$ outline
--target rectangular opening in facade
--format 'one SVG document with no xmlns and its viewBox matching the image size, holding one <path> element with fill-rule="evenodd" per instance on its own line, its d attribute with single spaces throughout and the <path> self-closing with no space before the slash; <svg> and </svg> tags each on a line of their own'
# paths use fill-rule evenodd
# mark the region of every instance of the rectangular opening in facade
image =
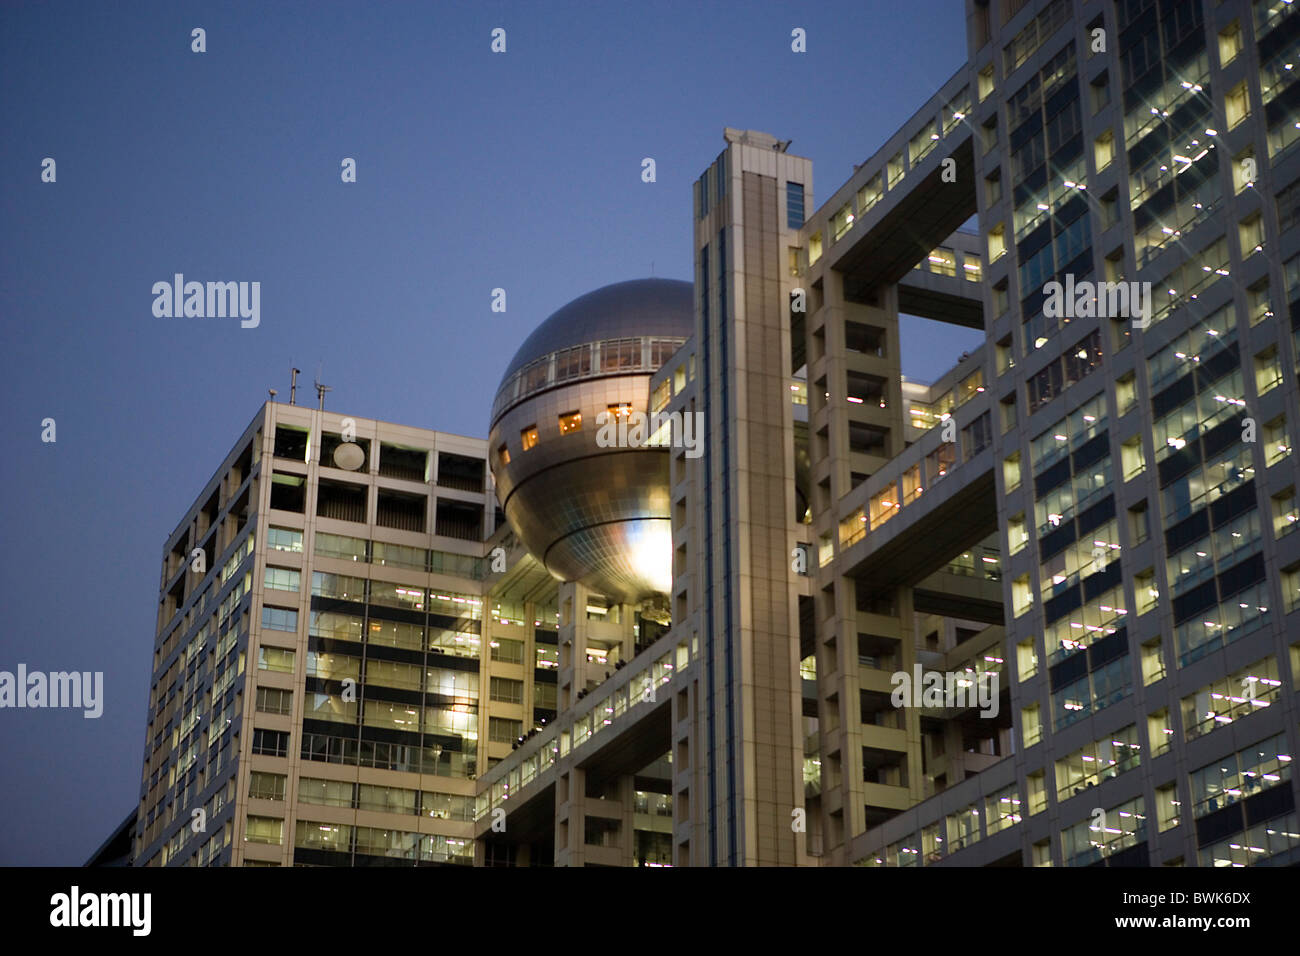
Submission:
<svg viewBox="0 0 1300 956">
<path fill-rule="evenodd" d="M 276 425 L 273 456 L 300 461 L 305 461 L 309 437 L 309 429 L 282 424 Z"/>
<path fill-rule="evenodd" d="M 428 479 L 428 450 L 411 448 L 380 442 L 379 472 L 381 476 L 405 480 L 423 482 Z"/>
<path fill-rule="evenodd" d="M 305 499 L 306 479 L 300 476 L 283 474 L 272 474 L 270 507 L 274 509 L 295 512 L 301 514 L 305 512 Z"/>
<path fill-rule="evenodd" d="M 475 504 L 439 499 L 436 506 L 435 531 L 437 535 L 475 541 L 482 539 L 483 507 Z"/>
<path fill-rule="evenodd" d="M 361 523 L 366 522 L 367 498 L 367 486 L 344 482 L 340 482 L 323 479 L 318 482 L 317 516 Z"/>
<path fill-rule="evenodd" d="M 380 489 L 378 493 L 376 522 L 379 526 L 423 533 L 425 531 L 428 497 L 424 495 L 415 495 Z"/>
<path fill-rule="evenodd" d="M 438 484 L 454 489 L 473 492 L 482 492 L 484 488 L 484 478 L 485 460 L 444 452 L 438 455 L 438 471 L 437 478 Z"/>
</svg>

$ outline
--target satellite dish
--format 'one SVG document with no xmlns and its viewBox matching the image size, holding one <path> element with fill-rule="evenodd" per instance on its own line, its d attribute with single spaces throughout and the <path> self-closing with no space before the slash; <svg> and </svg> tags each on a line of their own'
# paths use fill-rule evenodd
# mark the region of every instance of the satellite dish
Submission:
<svg viewBox="0 0 1300 956">
<path fill-rule="evenodd" d="M 357 443 L 348 442 L 339 445 L 335 450 L 333 456 L 335 466 L 343 470 L 354 471 L 361 467 L 364 461 L 364 451 Z"/>
</svg>

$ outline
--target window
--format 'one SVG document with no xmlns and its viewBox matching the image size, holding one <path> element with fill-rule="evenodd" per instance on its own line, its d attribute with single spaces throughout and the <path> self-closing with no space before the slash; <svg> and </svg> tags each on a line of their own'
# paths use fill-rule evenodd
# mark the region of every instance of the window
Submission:
<svg viewBox="0 0 1300 956">
<path fill-rule="evenodd" d="M 288 715 L 292 713 L 292 691 L 283 689 L 268 687 L 258 687 L 256 693 L 256 711 L 281 715 Z"/>
<path fill-rule="evenodd" d="M 1116 380 L 1116 399 L 1118 416 L 1122 417 L 1136 405 L 1136 395 L 1135 374 L 1130 372 Z"/>
<path fill-rule="evenodd" d="M 1270 656 L 1232 674 L 1203 687 L 1181 701 L 1184 732 L 1187 740 L 1193 740 L 1247 717 L 1259 710 L 1269 707 L 1281 697 L 1282 684 L 1278 677 L 1277 661 Z"/>
<path fill-rule="evenodd" d="M 297 592 L 300 587 L 300 571 L 277 568 L 268 566 L 265 570 L 264 587 L 270 589 Z"/>
<path fill-rule="evenodd" d="M 269 550 L 285 551 L 293 553 L 301 553 L 303 549 L 303 532 L 291 529 L 272 526 L 268 528 L 267 539 L 267 545 Z"/>
<path fill-rule="evenodd" d="M 1031 639 L 1016 644 L 1017 662 L 1017 672 L 1018 680 L 1023 681 L 1035 675 L 1038 671 L 1038 658 L 1035 639 Z"/>
<path fill-rule="evenodd" d="M 283 673 L 293 673 L 295 669 L 294 659 L 295 651 L 268 647 L 258 647 L 258 669 Z"/>
<path fill-rule="evenodd" d="M 787 228 L 793 230 L 801 228 L 804 223 L 804 187 L 801 183 L 787 182 L 786 196 Z"/>
<path fill-rule="evenodd" d="M 283 841 L 283 819 L 255 816 L 249 815 L 246 820 L 245 837 L 245 842 L 273 845 L 281 845 Z"/>
<path fill-rule="evenodd" d="M 944 442 L 926 456 L 926 486 L 930 487 L 937 481 L 946 476 L 955 465 L 956 451 L 955 442 Z"/>
<path fill-rule="evenodd" d="M 1103 821 L 1099 821 L 1090 814 L 1073 826 L 1061 831 L 1061 838 L 1063 859 L 1068 867 L 1089 865 L 1146 840 L 1144 798 L 1138 797 L 1117 807 L 1105 808 Z"/>
<path fill-rule="evenodd" d="M 580 411 L 572 411 L 559 416 L 559 429 L 562 434 L 568 434 L 580 430 L 582 425 L 582 417 Z"/>
<path fill-rule="evenodd" d="M 1262 321 L 1273 317 L 1270 300 L 1268 280 L 1264 279 L 1247 290 L 1247 308 L 1251 326 L 1256 325 Z"/>
<path fill-rule="evenodd" d="M 854 222 L 851 202 L 846 202 L 831 218 L 830 226 L 832 238 L 832 242 L 837 241 L 850 229 Z"/>
<path fill-rule="evenodd" d="M 968 461 L 989 446 L 992 441 L 991 413 L 986 411 L 963 429 L 963 460 Z"/>
<path fill-rule="evenodd" d="M 1136 725 L 1131 724 L 1090 743 L 1066 757 L 1056 761 L 1055 772 L 1058 801 L 1063 801 L 1139 766 L 1141 754 Z"/>
<path fill-rule="evenodd" d="M 1009 493 L 1021 486 L 1021 453 L 1018 452 L 1002 459 L 1002 484 Z"/>
<path fill-rule="evenodd" d="M 873 530 L 894 516 L 900 507 L 896 483 L 891 483 L 871 498 L 869 503 L 870 513 L 870 525 Z"/>
<path fill-rule="evenodd" d="M 990 264 L 1000 259 L 1006 253 L 1005 230 L 1004 224 L 998 224 L 987 233 L 987 241 L 988 259 Z"/>
<path fill-rule="evenodd" d="M 887 162 L 887 185 L 891 190 L 903 178 L 905 171 L 903 154 L 901 151 Z"/>
<path fill-rule="evenodd" d="M 519 705 L 523 700 L 523 681 L 500 677 L 490 677 L 490 700 Z"/>
<path fill-rule="evenodd" d="M 253 732 L 252 754 L 279 757 L 287 757 L 289 736 L 288 732 L 275 731 L 257 728 Z"/>
<path fill-rule="evenodd" d="M 522 722 L 518 720 L 495 717 L 489 717 L 489 738 L 490 742 L 507 743 L 514 743 L 522 734 Z"/>
<path fill-rule="evenodd" d="M 863 215 L 873 206 L 883 198 L 884 190 L 881 174 L 876 174 L 858 191 L 857 198 L 859 218 Z"/>
<path fill-rule="evenodd" d="M 1277 734 L 1239 751 L 1220 758 L 1190 774 L 1192 816 L 1198 819 L 1239 802 L 1259 792 L 1289 781 L 1291 757 L 1286 744 L 1285 734 Z"/>
<path fill-rule="evenodd" d="M 498 449 L 498 458 L 501 465 L 504 466 L 510 464 L 510 456 L 508 448 L 506 444 L 502 444 Z"/>
<path fill-rule="evenodd" d="M 1042 727 L 1039 704 L 1035 703 L 1021 710 L 1022 747 L 1027 748 L 1039 742 L 1042 738 Z"/>
<path fill-rule="evenodd" d="M 1225 99 L 1225 108 L 1228 128 L 1231 129 L 1235 127 L 1250 115 L 1249 93 L 1246 81 L 1244 80 L 1235 87 L 1227 92 Z"/>
<path fill-rule="evenodd" d="M 1155 789 L 1158 825 L 1158 831 L 1163 832 L 1179 825 L 1181 818 L 1181 804 L 1178 799 L 1176 785 L 1172 782 Z"/>
<path fill-rule="evenodd" d="M 1232 174 L 1234 190 L 1234 194 L 1239 194 L 1244 190 L 1253 186 L 1258 174 L 1258 170 L 1253 148 L 1248 148 L 1236 156 L 1232 164 Z"/>
<path fill-rule="evenodd" d="M 1023 512 L 1011 517 L 1008 521 L 1008 554 L 1014 554 L 1024 548 L 1028 540 L 1025 524 L 1025 517 Z"/>
<path fill-rule="evenodd" d="M 1155 608 L 1158 602 L 1159 594 L 1155 580 L 1154 569 L 1148 569 L 1135 575 L 1134 584 L 1136 611 L 1139 616 Z"/>
<path fill-rule="evenodd" d="M 1220 62 L 1220 66 L 1226 66 L 1233 61 L 1242 50 L 1242 34 L 1240 24 L 1236 19 L 1218 34 L 1218 43 Z"/>
<path fill-rule="evenodd" d="M 1257 354 L 1254 358 L 1255 376 L 1257 391 L 1261 396 L 1282 383 L 1282 375 L 1277 346 L 1273 345 Z"/>
<path fill-rule="evenodd" d="M 1114 157 L 1114 142 L 1113 131 L 1108 130 L 1095 139 L 1094 148 L 1095 169 L 1099 172 L 1109 167 Z"/>
<path fill-rule="evenodd" d="M 1137 435 L 1121 444 L 1121 460 L 1124 480 L 1127 481 L 1140 474 L 1145 470 L 1145 462 L 1141 436 Z"/>
<path fill-rule="evenodd" d="M 262 618 L 262 628 L 267 629 L 278 630 L 290 632 L 296 632 L 298 627 L 298 611 L 271 607 L 263 607 Z"/>
<path fill-rule="evenodd" d="M 1292 486 L 1272 497 L 1275 538 L 1279 538 L 1292 532 L 1300 521 L 1300 513 L 1297 509 L 1295 492 Z"/>
<path fill-rule="evenodd" d="M 261 771 L 252 771 L 250 775 L 249 797 L 253 799 L 260 799 L 276 801 L 283 801 L 285 796 L 286 782 L 286 775 L 270 773 Z"/>
<path fill-rule="evenodd" d="M 1001 200 L 1002 196 L 1002 186 L 1000 174 L 985 178 L 986 200 L 986 207 L 991 207 Z"/>
<path fill-rule="evenodd" d="M 1012 583 L 1013 608 L 1015 617 L 1019 617 L 1026 613 L 1032 607 L 1033 599 L 1029 575 L 1025 574 L 1015 579 Z"/>
<path fill-rule="evenodd" d="M 521 431 L 521 443 L 524 451 L 531 450 L 538 442 L 538 430 L 536 425 L 531 425 Z"/>
<path fill-rule="evenodd" d="M 1261 214 L 1257 212 L 1239 223 L 1239 239 L 1242 259 L 1245 259 L 1264 248 L 1264 228 Z"/>
<path fill-rule="evenodd" d="M 523 660 L 523 651 L 524 645 L 523 641 L 503 638 L 499 638 L 491 641 L 491 660 L 506 663 L 521 664 Z"/>
<path fill-rule="evenodd" d="M 1266 466 L 1272 466 L 1290 455 L 1292 450 L 1287 431 L 1285 415 L 1281 415 L 1264 424 L 1263 431 L 1264 454 Z"/>
<path fill-rule="evenodd" d="M 314 546 L 314 551 L 316 555 L 361 562 L 367 562 L 367 539 L 327 533 L 318 531 L 315 537 Z"/>
</svg>

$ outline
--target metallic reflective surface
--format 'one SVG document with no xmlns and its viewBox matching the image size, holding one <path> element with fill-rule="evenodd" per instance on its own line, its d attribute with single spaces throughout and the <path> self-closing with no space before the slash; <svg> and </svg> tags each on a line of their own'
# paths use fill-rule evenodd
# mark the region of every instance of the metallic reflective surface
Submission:
<svg viewBox="0 0 1300 956">
<path fill-rule="evenodd" d="M 602 448 L 597 444 L 598 418 L 610 405 L 627 404 L 640 411 L 648 409 L 650 368 L 610 372 L 544 389 L 507 408 L 491 425 L 490 462 L 507 519 L 524 544 L 558 579 L 581 582 L 601 593 L 630 603 L 671 588 L 671 538 L 668 448 Z M 677 280 L 649 279 L 615 284 L 586 295 L 557 311 L 531 334 L 509 365 L 502 384 L 513 381 L 513 373 L 542 355 L 585 342 L 619 337 L 658 336 L 684 339 L 693 334 L 693 285 Z M 563 435 L 558 418 L 574 412 L 582 414 L 581 428 Z M 537 444 L 524 451 L 521 432 L 536 426 Z M 507 447 L 510 461 L 504 464 L 499 449 Z"/>
</svg>

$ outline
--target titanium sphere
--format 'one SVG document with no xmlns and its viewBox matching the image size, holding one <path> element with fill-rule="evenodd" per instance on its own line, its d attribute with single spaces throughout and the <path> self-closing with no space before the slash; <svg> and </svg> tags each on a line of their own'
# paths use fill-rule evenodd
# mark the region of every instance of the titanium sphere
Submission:
<svg viewBox="0 0 1300 956">
<path fill-rule="evenodd" d="M 693 285 L 685 281 L 654 278 L 615 283 L 582 296 L 553 313 L 525 341 L 508 366 L 493 405 L 489 455 L 498 495 L 509 523 L 527 549 L 559 580 L 578 581 L 598 592 L 625 602 L 638 602 L 671 589 L 671 532 L 668 448 L 602 448 L 597 444 L 598 416 L 617 406 L 648 412 L 650 378 L 694 331 Z"/>
</svg>

